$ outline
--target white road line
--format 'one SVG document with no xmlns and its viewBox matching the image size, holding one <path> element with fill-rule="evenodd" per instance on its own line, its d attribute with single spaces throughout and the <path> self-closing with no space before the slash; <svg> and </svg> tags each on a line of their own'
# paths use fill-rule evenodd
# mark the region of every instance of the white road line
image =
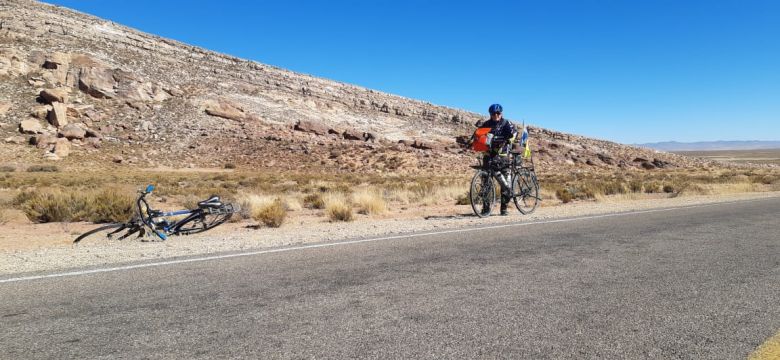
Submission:
<svg viewBox="0 0 780 360">
<path fill-rule="evenodd" d="M 713 206 L 741 202 L 754 202 L 762 199 L 702 204 L 676 207 L 605 214 L 551 220 L 483 226 L 479 226 L 471 228 L 446 230 L 366 239 L 307 245 L 293 247 L 219 255 L 183 259 L 114 267 L 102 268 L 78 271 L 55 273 L 42 275 L 0 279 L 0 283 L 6 283 L 28 281 L 42 279 L 83 275 L 99 273 L 120 271 L 151 267 L 171 265 L 241 257 L 283 252 L 348 245 L 399 239 L 408 239 L 426 236 L 468 232 L 502 228 L 577 221 L 658 212 Z"/>
</svg>

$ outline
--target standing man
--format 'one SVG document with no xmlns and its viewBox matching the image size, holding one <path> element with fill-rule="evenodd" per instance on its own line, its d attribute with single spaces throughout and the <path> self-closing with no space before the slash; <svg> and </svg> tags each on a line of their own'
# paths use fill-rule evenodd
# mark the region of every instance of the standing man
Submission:
<svg viewBox="0 0 780 360">
<path fill-rule="evenodd" d="M 483 158 L 483 166 L 486 167 L 492 166 L 499 171 L 504 180 L 498 179 L 499 181 L 510 187 L 509 180 L 509 169 L 510 161 L 508 156 L 512 146 L 516 139 L 517 133 L 516 127 L 509 121 L 503 117 L 503 107 L 499 104 L 492 104 L 489 108 L 490 120 L 477 122 L 477 127 L 484 128 L 491 128 L 489 134 L 492 134 L 492 139 L 490 144 L 490 148 L 485 154 Z M 507 208 L 511 195 L 509 192 L 511 189 L 502 188 L 500 214 L 504 216 L 508 215 Z"/>
</svg>

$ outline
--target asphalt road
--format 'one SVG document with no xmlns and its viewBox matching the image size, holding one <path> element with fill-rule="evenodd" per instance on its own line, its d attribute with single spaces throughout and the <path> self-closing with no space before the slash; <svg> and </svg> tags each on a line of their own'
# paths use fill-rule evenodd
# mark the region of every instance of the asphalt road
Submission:
<svg viewBox="0 0 780 360">
<path fill-rule="evenodd" d="M 83 275 L 0 283 L 0 358 L 450 358 L 592 358 L 737 359 L 745 357 L 780 328 L 780 199 L 770 199 L 718 205 L 360 243 Z"/>
</svg>

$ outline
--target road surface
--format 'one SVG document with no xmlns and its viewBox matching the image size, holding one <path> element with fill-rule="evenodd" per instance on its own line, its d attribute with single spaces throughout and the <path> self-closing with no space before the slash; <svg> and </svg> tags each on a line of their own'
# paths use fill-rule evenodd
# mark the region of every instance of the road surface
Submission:
<svg viewBox="0 0 780 360">
<path fill-rule="evenodd" d="M 125 269 L 42 278 L 0 278 L 0 355 L 2 359 L 37 358 L 396 358 L 624 358 L 743 359 L 780 328 L 780 198 L 510 226 L 295 249 L 287 251 Z"/>
</svg>

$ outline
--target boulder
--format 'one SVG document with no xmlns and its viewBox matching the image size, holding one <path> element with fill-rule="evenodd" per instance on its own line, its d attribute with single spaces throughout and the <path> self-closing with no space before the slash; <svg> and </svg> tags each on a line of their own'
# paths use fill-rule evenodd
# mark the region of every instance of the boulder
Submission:
<svg viewBox="0 0 780 360">
<path fill-rule="evenodd" d="M 342 134 L 343 138 L 347 140 L 364 140 L 364 133 L 361 131 L 354 129 L 346 129 Z"/>
<path fill-rule="evenodd" d="M 40 133 L 43 129 L 41 122 L 36 119 L 28 119 L 20 122 L 19 128 L 20 132 L 27 134 L 33 134 Z"/>
<path fill-rule="evenodd" d="M 64 103 L 67 102 L 69 93 L 70 93 L 70 89 L 66 87 L 58 87 L 60 88 L 45 89 L 40 92 L 40 97 L 50 104 L 56 102 Z"/>
<path fill-rule="evenodd" d="M 79 126 L 75 124 L 71 123 L 64 126 L 58 132 L 59 136 L 63 137 L 69 140 L 78 139 L 84 139 L 86 136 L 86 130 Z"/>
<path fill-rule="evenodd" d="M 27 142 L 26 138 L 21 136 L 17 136 L 19 135 L 15 136 L 11 136 L 4 139 L 4 140 L 6 143 L 15 144 L 23 144 Z"/>
<path fill-rule="evenodd" d="M 614 159 L 611 157 L 607 155 L 602 153 L 598 153 L 597 156 L 601 161 L 609 165 L 614 165 Z"/>
<path fill-rule="evenodd" d="M 647 170 L 651 170 L 656 168 L 656 166 L 651 163 L 647 161 L 645 161 L 641 163 L 641 167 Z"/>
<path fill-rule="evenodd" d="M 102 141 L 100 138 L 96 137 L 89 137 L 85 139 L 85 143 L 86 145 L 96 149 L 101 147 L 102 143 Z"/>
<path fill-rule="evenodd" d="M 161 86 L 154 85 L 150 82 L 140 82 L 133 80 L 129 81 L 120 81 L 117 87 L 117 93 L 118 97 L 132 101 L 154 101 L 161 102 L 169 98 L 171 96 L 166 92 L 165 92 Z"/>
<path fill-rule="evenodd" d="M 67 108 L 66 113 L 69 118 L 80 118 L 84 115 L 86 111 L 93 109 L 93 105 L 78 105 L 74 106 L 67 106 Z"/>
<path fill-rule="evenodd" d="M 657 159 L 653 159 L 653 160 L 652 164 L 658 168 L 665 168 L 671 165 L 671 163 L 663 160 Z"/>
<path fill-rule="evenodd" d="M 49 54 L 44 61 L 42 67 L 46 69 L 54 70 L 63 68 L 68 66 L 70 61 L 70 56 L 67 54 L 59 52 L 54 52 L 56 53 Z"/>
<path fill-rule="evenodd" d="M 33 107 L 30 114 L 34 117 L 42 120 L 47 118 L 48 113 L 52 110 L 52 106 L 50 105 L 43 105 L 41 106 L 37 106 Z"/>
<path fill-rule="evenodd" d="M 98 122 L 105 120 L 106 116 L 102 113 L 94 109 L 87 109 L 84 111 L 84 115 L 93 121 Z"/>
<path fill-rule="evenodd" d="M 373 142 L 377 140 L 378 138 L 378 137 L 375 133 L 369 132 L 365 132 L 363 135 L 364 140 L 366 141 Z"/>
<path fill-rule="evenodd" d="M 243 109 L 236 105 L 224 99 L 219 99 L 217 100 L 210 100 L 205 103 L 205 112 L 210 115 L 224 118 L 234 120 L 241 120 L 245 118 L 245 114 Z"/>
<path fill-rule="evenodd" d="M 411 147 L 423 150 L 442 150 L 444 147 L 440 144 L 432 142 L 420 140 L 416 140 L 412 143 Z"/>
<path fill-rule="evenodd" d="M 92 129 L 87 128 L 86 130 L 85 128 L 85 134 L 86 138 L 94 138 L 101 139 L 102 137 L 102 136 L 99 132 Z"/>
<path fill-rule="evenodd" d="M 57 139 L 55 136 L 48 134 L 40 134 L 30 138 L 29 143 L 31 145 L 33 145 L 40 149 L 48 148 L 52 145 L 56 143 Z"/>
<path fill-rule="evenodd" d="M 113 70 L 99 67 L 87 67 L 81 69 L 79 76 L 79 89 L 92 96 L 98 98 L 106 98 L 111 99 L 117 97 L 115 90 L 116 82 L 113 76 Z"/>
<path fill-rule="evenodd" d="M 648 160 L 644 158 L 640 157 L 636 157 L 633 161 L 633 162 L 637 162 L 641 163 L 644 162 L 648 162 Z"/>
<path fill-rule="evenodd" d="M 52 105 L 52 110 L 48 114 L 48 120 L 50 124 L 58 128 L 62 127 L 68 124 L 67 115 L 67 108 L 64 103 L 54 102 Z"/>
<path fill-rule="evenodd" d="M 0 116 L 1 116 L 7 113 L 11 108 L 12 104 L 9 102 L 2 101 L 1 103 L 0 101 Z"/>
<path fill-rule="evenodd" d="M 329 131 L 328 127 L 321 123 L 310 121 L 305 120 L 301 120 L 296 123 L 294 129 L 300 131 L 313 133 L 319 135 L 326 135 Z"/>
<path fill-rule="evenodd" d="M 71 149 L 71 145 L 69 141 L 65 138 L 58 138 L 55 143 L 53 153 L 59 157 L 62 158 L 67 157 L 70 153 Z"/>
<path fill-rule="evenodd" d="M 0 75 L 5 76 L 13 76 L 11 77 L 27 75 L 32 69 L 31 65 L 25 60 L 25 54 L 12 47 L 10 48 L 0 48 Z"/>
</svg>

